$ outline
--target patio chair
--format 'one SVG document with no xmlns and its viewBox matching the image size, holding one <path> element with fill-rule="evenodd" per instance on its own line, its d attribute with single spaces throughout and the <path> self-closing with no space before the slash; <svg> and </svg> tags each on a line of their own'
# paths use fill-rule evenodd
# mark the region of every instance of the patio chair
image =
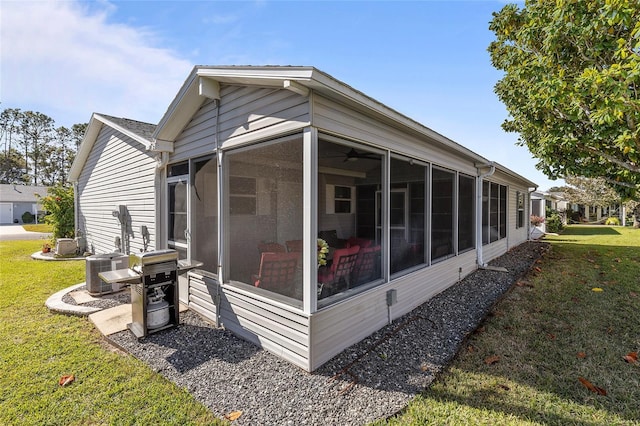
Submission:
<svg viewBox="0 0 640 426">
<path fill-rule="evenodd" d="M 255 287 L 259 287 L 271 291 L 290 296 L 293 294 L 293 283 L 299 257 L 299 253 L 274 252 L 263 252 L 261 256 L 260 268 L 258 274 L 253 277 Z"/>
<path fill-rule="evenodd" d="M 286 245 L 288 253 L 289 252 L 302 252 L 303 250 L 303 240 L 288 240 L 290 241 L 286 241 Z"/>
<path fill-rule="evenodd" d="M 381 248 L 380 244 L 375 246 L 363 248 L 359 251 L 352 275 L 352 281 L 355 286 L 361 285 L 378 277 L 379 263 Z"/>
<path fill-rule="evenodd" d="M 349 248 L 337 249 L 333 254 L 333 260 L 331 266 L 325 271 L 318 271 L 318 281 L 329 287 L 334 291 L 338 291 L 338 285 L 343 283 L 346 284 L 346 289 L 349 288 L 351 281 L 351 277 L 358 255 L 360 247 L 356 245 Z"/>
<path fill-rule="evenodd" d="M 370 247 L 373 243 L 373 240 L 369 239 L 362 238 L 356 237 L 351 237 L 347 240 L 346 245 L 346 247 L 349 247 L 357 245 L 362 249 Z"/>
<path fill-rule="evenodd" d="M 270 242 L 268 243 L 262 243 L 258 244 L 258 249 L 260 253 L 261 254 L 266 252 L 277 253 L 282 253 L 287 251 L 285 247 L 285 246 L 276 242 Z"/>
</svg>

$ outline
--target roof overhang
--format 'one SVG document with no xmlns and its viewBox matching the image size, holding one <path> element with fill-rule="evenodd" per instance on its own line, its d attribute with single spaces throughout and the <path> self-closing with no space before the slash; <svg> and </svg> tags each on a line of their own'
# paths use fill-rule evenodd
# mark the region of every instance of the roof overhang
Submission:
<svg viewBox="0 0 640 426">
<path fill-rule="evenodd" d="M 185 127 L 206 99 L 219 99 L 220 94 L 219 90 L 220 84 L 239 85 L 286 89 L 307 97 L 312 91 L 356 109 L 376 116 L 377 119 L 434 142 L 446 150 L 466 157 L 474 162 L 489 163 L 487 159 L 446 137 L 394 110 L 346 84 L 313 67 L 267 66 L 195 66 L 159 123 L 153 136 L 157 140 L 172 142 Z M 217 87 L 217 91 L 205 89 L 210 86 Z"/>
</svg>

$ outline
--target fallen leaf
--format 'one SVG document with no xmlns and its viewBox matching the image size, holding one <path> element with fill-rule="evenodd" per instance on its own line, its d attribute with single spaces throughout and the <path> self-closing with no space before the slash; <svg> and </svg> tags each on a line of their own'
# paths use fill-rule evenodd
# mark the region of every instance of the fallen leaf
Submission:
<svg viewBox="0 0 640 426">
<path fill-rule="evenodd" d="M 492 365 L 498 362 L 499 362 L 500 358 L 498 355 L 492 355 L 494 356 L 487 357 L 484 362 L 488 365 Z"/>
<path fill-rule="evenodd" d="M 540 272 L 542 271 L 540 267 L 534 267 L 534 269 L 536 272 Z"/>
<path fill-rule="evenodd" d="M 639 295 L 635 292 L 631 291 L 629 294 L 630 297 L 636 297 Z"/>
<path fill-rule="evenodd" d="M 596 292 L 603 292 L 603 289 L 598 287 L 596 287 L 591 289 L 593 290 L 591 291 Z"/>
<path fill-rule="evenodd" d="M 606 396 L 607 394 L 606 390 L 605 390 L 594 385 L 583 377 L 579 377 L 578 380 L 588 389 L 593 392 L 601 395 Z"/>
<path fill-rule="evenodd" d="M 237 420 L 243 413 L 242 411 L 234 411 L 223 416 L 228 420 L 231 421 Z"/>
<path fill-rule="evenodd" d="M 552 333 L 547 333 L 547 337 L 551 340 L 555 340 L 556 339 L 556 335 Z"/>
<path fill-rule="evenodd" d="M 476 350 L 476 349 L 473 345 L 469 345 L 467 348 L 467 351 L 471 353 L 475 352 Z"/>
<path fill-rule="evenodd" d="M 63 375 L 59 380 L 59 385 L 63 387 L 64 387 L 72 383 L 75 379 L 74 375 L 73 374 L 71 375 Z"/>
<path fill-rule="evenodd" d="M 637 362 L 638 360 L 638 356 L 637 352 L 631 352 L 624 356 L 623 355 L 623 359 L 628 363 L 630 363 L 632 364 Z"/>
<path fill-rule="evenodd" d="M 584 352 L 580 352 L 577 354 L 577 358 L 582 359 L 586 358 L 586 353 Z"/>
</svg>

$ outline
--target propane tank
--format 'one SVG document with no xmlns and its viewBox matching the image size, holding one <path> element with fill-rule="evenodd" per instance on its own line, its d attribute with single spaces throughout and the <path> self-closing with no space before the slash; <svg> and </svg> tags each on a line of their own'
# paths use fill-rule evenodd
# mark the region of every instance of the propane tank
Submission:
<svg viewBox="0 0 640 426">
<path fill-rule="evenodd" d="M 156 287 L 149 294 L 147 300 L 147 329 L 153 329 L 161 327 L 169 323 L 170 319 L 169 303 L 165 299 L 165 294 L 160 287 Z"/>
</svg>

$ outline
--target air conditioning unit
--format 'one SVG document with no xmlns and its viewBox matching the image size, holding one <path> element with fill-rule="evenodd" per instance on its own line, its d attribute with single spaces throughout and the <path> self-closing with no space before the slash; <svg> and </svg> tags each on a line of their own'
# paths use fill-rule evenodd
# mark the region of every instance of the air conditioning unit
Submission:
<svg viewBox="0 0 640 426">
<path fill-rule="evenodd" d="M 109 253 L 107 254 L 99 254 L 86 257 L 86 283 L 87 291 L 92 295 L 101 295 L 115 292 L 120 290 L 120 283 L 109 284 L 102 281 L 98 275 L 101 272 L 123 269 L 129 268 L 129 256 L 121 253 Z"/>
</svg>

